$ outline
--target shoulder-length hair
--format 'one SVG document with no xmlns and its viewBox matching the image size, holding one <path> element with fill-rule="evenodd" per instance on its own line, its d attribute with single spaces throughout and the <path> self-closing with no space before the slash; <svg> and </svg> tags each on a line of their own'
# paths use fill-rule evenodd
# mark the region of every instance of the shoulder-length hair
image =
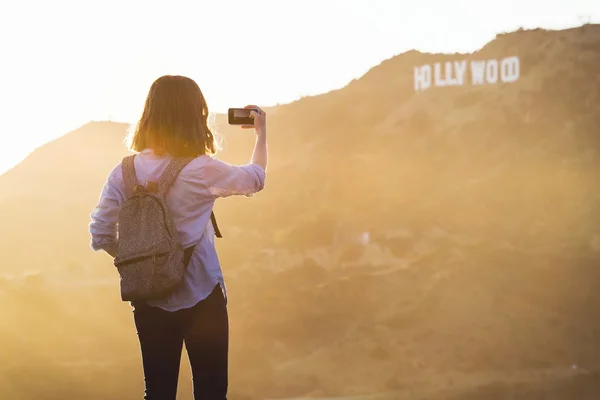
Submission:
<svg viewBox="0 0 600 400">
<path fill-rule="evenodd" d="M 214 136 L 208 126 L 208 108 L 204 97 L 197 83 L 188 77 L 180 76 L 165 75 L 153 82 L 147 96 L 142 114 L 134 130 L 128 139 L 128 146 L 132 151 L 140 152 L 148 147 L 160 152 L 166 152 L 175 157 L 196 157 L 205 154 L 211 156 L 215 154 L 217 149 Z"/>
</svg>

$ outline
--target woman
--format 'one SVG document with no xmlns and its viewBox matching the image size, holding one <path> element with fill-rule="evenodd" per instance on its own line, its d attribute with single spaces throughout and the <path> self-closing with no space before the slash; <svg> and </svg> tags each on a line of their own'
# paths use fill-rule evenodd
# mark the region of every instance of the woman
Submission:
<svg viewBox="0 0 600 400">
<path fill-rule="evenodd" d="M 195 157 L 181 172 L 167 193 L 167 203 L 184 248 L 193 248 L 183 281 L 173 292 L 164 299 L 132 303 L 135 323 L 140 343 L 145 381 L 145 400 L 167 400 L 176 398 L 182 344 L 186 345 L 193 377 L 195 399 L 225 400 L 227 395 L 228 375 L 228 324 L 226 287 L 214 244 L 214 231 L 210 218 L 215 199 L 235 195 L 251 196 L 263 189 L 266 175 L 267 157 L 266 113 L 255 106 L 246 107 L 259 109 L 251 112 L 255 125 L 242 127 L 255 129 L 256 139 L 253 155 L 249 164 L 241 166 L 230 165 L 215 158 L 216 148 L 215 138 L 207 125 L 208 108 L 201 90 L 192 79 L 181 76 L 163 76 L 156 80 L 150 88 L 142 115 L 130 139 L 130 149 L 137 152 L 133 162 L 139 184 L 157 180 L 173 157 Z M 105 251 L 114 257 L 116 253 L 118 213 L 125 200 L 122 168 L 120 163 L 110 173 L 101 193 L 99 203 L 92 213 L 90 227 L 92 249 Z"/>
</svg>

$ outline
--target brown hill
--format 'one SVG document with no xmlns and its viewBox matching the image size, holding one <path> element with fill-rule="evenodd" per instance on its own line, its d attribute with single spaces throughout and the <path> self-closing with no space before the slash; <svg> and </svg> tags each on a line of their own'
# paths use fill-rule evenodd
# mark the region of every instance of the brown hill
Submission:
<svg viewBox="0 0 600 400">
<path fill-rule="evenodd" d="M 444 398 L 501 398 L 502 394 L 534 398 L 582 398 L 600 390 L 584 374 L 594 374 L 600 359 L 600 325 L 597 321 L 600 248 L 600 143 L 597 133 L 600 122 L 600 25 L 589 25 L 562 31 L 533 30 L 503 34 L 474 54 L 434 55 L 412 51 L 385 61 L 342 89 L 269 109 L 270 151 L 269 176 L 266 191 L 253 199 L 225 199 L 216 205 L 225 238 L 218 243 L 231 294 L 232 346 L 232 391 L 248 398 L 389 393 L 388 397 L 429 396 Z M 0 338 L 11 345 L 2 349 L 1 398 L 65 398 L 104 398 L 133 396 L 142 383 L 122 376 L 126 373 L 139 376 L 135 333 L 127 307 L 118 301 L 117 276 L 107 257 L 89 252 L 87 229 L 88 217 L 107 174 L 126 152 L 122 144 L 126 125 L 97 121 L 42 147 L 0 179 L 0 254 L 6 255 L 0 269 L 10 280 L 0 281 L 0 295 L 4 300 Z M 513 56 L 520 58 L 520 79 L 511 83 L 434 87 L 415 93 L 414 67 L 445 61 L 500 59 Z M 222 159 L 245 163 L 251 155 L 252 134 L 230 128 L 219 115 L 216 127 L 226 141 Z M 42 383 L 37 388 L 23 386 L 22 373 Z M 355 243 L 360 232 L 370 231 L 369 244 Z M 556 397 L 540 390 L 552 379 Z M 15 277 L 34 270 L 41 272 L 22 281 Z"/>
</svg>

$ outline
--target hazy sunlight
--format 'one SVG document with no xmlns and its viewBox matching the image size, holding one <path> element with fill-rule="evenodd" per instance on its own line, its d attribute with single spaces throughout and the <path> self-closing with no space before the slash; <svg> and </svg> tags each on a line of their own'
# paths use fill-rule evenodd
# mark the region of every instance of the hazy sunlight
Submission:
<svg viewBox="0 0 600 400">
<path fill-rule="evenodd" d="M 600 16 L 600 2 L 581 0 L 557 2 L 507 0 L 490 12 L 485 2 L 465 0 L 431 2 L 417 7 L 413 1 L 354 0 L 308 1 L 293 3 L 273 0 L 241 1 L 127 1 L 109 0 L 97 3 L 63 0 L 40 2 L 3 2 L 0 6 L 0 33 L 3 56 L 0 72 L 4 78 L 0 94 L 4 138 L 10 138 L 10 145 L 0 147 L 0 174 L 36 147 L 92 120 L 135 121 L 150 83 L 161 74 L 186 74 L 197 80 L 207 98 L 211 111 L 222 112 L 228 108 L 253 103 L 268 106 L 341 87 L 387 58 L 413 48 L 434 52 L 473 52 L 500 32 L 525 27 L 564 28 Z"/>
<path fill-rule="evenodd" d="M 94 400 L 143 398 L 145 387 L 178 393 L 178 400 L 192 400 L 192 383 L 222 399 L 226 384 L 230 400 L 499 400 L 583 400 L 600 398 L 600 136 L 600 0 L 433 0 L 426 2 L 395 0 L 218 1 L 82 0 L 0 2 L 0 129 L 0 400 Z M 199 84 L 207 102 L 190 79 L 163 77 L 153 87 L 134 158 L 123 144 L 128 128 L 139 117 L 152 82 L 166 74 L 189 76 Z M 254 103 L 266 110 L 254 110 L 254 129 L 243 129 L 227 120 L 226 109 Z M 206 101 L 224 145 L 215 159 L 197 155 L 213 152 L 213 136 L 204 121 Z M 213 209 L 223 238 L 213 233 Z M 186 344 L 181 367 L 177 370 L 182 340 Z M 173 182 L 158 178 L 164 169 Z"/>
</svg>

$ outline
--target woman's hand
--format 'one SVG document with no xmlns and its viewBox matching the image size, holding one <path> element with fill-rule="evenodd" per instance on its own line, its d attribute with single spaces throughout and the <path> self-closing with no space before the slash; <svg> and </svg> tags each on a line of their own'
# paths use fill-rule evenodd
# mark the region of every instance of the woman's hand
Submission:
<svg viewBox="0 0 600 400">
<path fill-rule="evenodd" d="M 248 105 L 243 108 L 248 109 L 258 109 L 258 112 L 253 110 L 250 114 L 250 117 L 254 119 L 254 125 L 244 125 L 240 126 L 244 129 L 248 129 L 253 128 L 256 130 L 257 135 L 262 135 L 266 134 L 266 113 L 256 105 Z"/>
</svg>

